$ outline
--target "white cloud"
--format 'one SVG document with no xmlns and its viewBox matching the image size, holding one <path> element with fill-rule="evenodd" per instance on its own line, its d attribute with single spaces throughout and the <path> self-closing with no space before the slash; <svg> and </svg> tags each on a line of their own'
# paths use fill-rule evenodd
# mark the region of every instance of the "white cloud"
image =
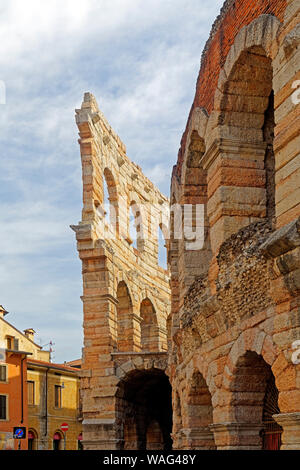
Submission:
<svg viewBox="0 0 300 470">
<path fill-rule="evenodd" d="M 67 0 L 63 2 L 56 0 L 5 0 L 0 5 L 0 41 L 3 46 L 0 52 L 0 79 L 6 83 L 7 105 L 0 105 L 0 176 L 0 245 L 0 300 L 11 313 L 10 321 L 22 329 L 32 325 L 45 339 L 50 338 L 56 342 L 57 361 L 80 356 L 82 335 L 81 270 L 76 251 L 75 237 L 69 228 L 70 224 L 79 222 L 81 214 L 81 174 L 77 132 L 74 120 L 74 109 L 80 106 L 84 91 L 94 93 L 102 110 L 127 147 L 129 157 L 141 165 L 146 175 L 168 195 L 172 166 L 176 161 L 179 144 L 194 94 L 201 52 L 209 33 L 211 24 L 224 1 L 172 0 Z M 62 329 L 73 333 L 64 336 Z"/>
</svg>

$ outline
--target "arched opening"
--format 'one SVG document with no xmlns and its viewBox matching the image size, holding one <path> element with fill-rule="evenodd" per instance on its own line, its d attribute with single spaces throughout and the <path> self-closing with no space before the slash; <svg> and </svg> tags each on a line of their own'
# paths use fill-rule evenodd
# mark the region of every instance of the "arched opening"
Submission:
<svg viewBox="0 0 300 470">
<path fill-rule="evenodd" d="M 83 450 L 83 446 L 82 442 L 83 438 L 82 433 L 80 433 L 77 438 L 77 446 L 78 450 Z"/>
<path fill-rule="evenodd" d="M 266 175 L 266 216 L 272 223 L 275 216 L 275 157 L 273 144 L 274 142 L 275 116 L 274 103 L 274 92 L 272 89 L 269 99 L 268 106 L 265 112 L 265 118 L 263 128 L 263 137 L 266 144 L 266 150 L 264 164 Z"/>
<path fill-rule="evenodd" d="M 230 72 L 226 71 L 228 78 L 221 86 L 223 93 L 215 104 L 218 114 L 218 122 L 220 134 L 225 141 L 229 141 L 236 156 L 230 157 L 235 171 L 226 170 L 228 177 L 224 174 L 222 179 L 224 187 L 222 201 L 214 200 L 210 208 L 210 219 L 214 220 L 214 215 L 222 204 L 226 209 L 227 192 L 231 194 L 231 206 L 230 210 L 236 222 L 235 227 L 239 229 L 261 218 L 268 218 L 271 222 L 275 214 L 275 160 L 273 147 L 275 122 L 274 117 L 274 94 L 272 90 L 273 71 L 271 58 L 267 56 L 266 51 L 260 46 L 255 46 L 241 52 Z M 223 219 L 223 225 L 228 227 L 227 237 L 231 235 L 230 224 L 225 215 Z M 229 162 L 225 146 L 224 155 L 224 161 L 229 168 Z M 215 230 L 221 230 L 216 225 Z"/>
<path fill-rule="evenodd" d="M 183 236 L 178 245 L 179 251 L 179 278 L 181 295 L 183 296 L 194 282 L 195 278 L 206 273 L 208 268 L 211 257 L 211 253 L 209 231 L 209 223 L 207 213 L 207 170 L 203 168 L 203 157 L 205 153 L 205 144 L 204 139 L 200 137 L 197 131 L 193 130 L 190 134 L 184 167 L 183 176 L 183 192 L 181 200 L 183 211 L 182 216 Z"/>
<path fill-rule="evenodd" d="M 153 305 L 151 301 L 147 298 L 142 301 L 140 309 L 141 323 L 141 345 L 143 351 L 159 351 L 159 333 L 158 329 L 157 316 Z"/>
<path fill-rule="evenodd" d="M 117 410 L 121 433 L 122 449 L 152 450 L 150 449 L 170 450 L 172 446 L 171 434 L 172 430 L 172 413 L 171 386 L 168 378 L 162 370 L 156 369 L 151 369 L 147 370 L 136 370 L 129 373 L 121 383 L 117 394 L 118 398 Z"/>
<path fill-rule="evenodd" d="M 144 233 L 143 220 L 140 207 L 135 201 L 130 202 L 129 223 L 129 234 L 132 245 L 135 249 L 141 252 L 144 250 Z"/>
<path fill-rule="evenodd" d="M 63 450 L 63 436 L 61 432 L 61 431 L 58 430 L 54 433 L 53 438 L 53 450 L 55 451 L 59 450 Z"/>
<path fill-rule="evenodd" d="M 118 199 L 116 183 L 112 173 L 108 168 L 105 168 L 103 174 L 104 175 L 103 182 L 103 203 L 102 208 L 106 223 L 106 226 L 109 231 L 116 236 L 119 231 L 118 216 Z"/>
<path fill-rule="evenodd" d="M 275 379 L 272 373 L 266 385 L 265 397 L 264 395 L 263 411 L 262 422 L 263 420 L 262 441 L 262 450 L 279 450 L 281 446 L 281 437 L 283 430 L 281 426 L 274 420 L 273 415 L 281 413 L 278 404 L 278 398 L 279 394 L 275 383 Z"/>
<path fill-rule="evenodd" d="M 166 270 L 168 269 L 167 250 L 167 245 L 165 233 L 166 233 L 166 228 L 161 224 L 159 224 L 158 231 L 158 238 L 157 236 L 158 242 L 158 263 L 162 268 Z"/>
<path fill-rule="evenodd" d="M 232 411 L 236 422 L 242 427 L 246 429 L 239 437 L 239 446 L 256 449 L 279 450 L 281 443 L 281 434 L 282 430 L 273 418 L 273 414 L 279 414 L 280 412 L 278 405 L 278 391 L 275 384 L 275 379 L 270 366 L 265 361 L 262 356 L 252 351 L 247 351 L 243 356 L 238 359 L 231 388 L 233 396 L 231 401 Z"/>
<path fill-rule="evenodd" d="M 33 429 L 32 428 L 28 430 L 28 450 L 38 450 L 38 436 L 37 432 Z"/>
<path fill-rule="evenodd" d="M 177 329 L 179 326 L 179 316 L 180 294 L 180 290 L 178 289 L 179 279 L 179 272 L 178 268 L 179 262 L 179 237 L 175 230 L 182 227 L 182 213 L 181 208 L 176 199 L 174 192 L 172 190 L 170 213 L 170 248 L 168 252 L 168 264 L 170 268 L 170 272 L 171 276 L 170 280 L 171 294 L 171 312 L 169 320 L 169 327 L 170 335 L 168 335 L 168 339 L 172 348 L 174 348 L 174 342 L 171 341 L 171 331 Z M 180 231 L 182 238 L 182 228 Z"/>
<path fill-rule="evenodd" d="M 131 351 L 135 351 L 135 345 L 140 343 L 134 330 L 133 315 L 133 310 L 131 297 L 127 286 L 125 282 L 121 281 L 118 286 L 117 291 L 117 327 L 118 331 L 117 338 L 117 348 L 119 352 Z"/>
<path fill-rule="evenodd" d="M 211 395 L 204 379 L 199 371 L 195 371 L 191 379 L 188 390 L 186 402 L 186 416 L 183 424 L 186 429 L 187 443 L 186 442 L 187 448 L 211 450 L 216 448 L 213 433 L 210 428 L 213 423 L 213 411 Z"/>
</svg>

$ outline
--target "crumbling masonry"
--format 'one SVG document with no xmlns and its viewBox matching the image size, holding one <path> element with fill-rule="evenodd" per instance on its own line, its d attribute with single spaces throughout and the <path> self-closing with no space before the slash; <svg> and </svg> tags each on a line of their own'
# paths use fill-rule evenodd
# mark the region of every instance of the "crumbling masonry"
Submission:
<svg viewBox="0 0 300 470">
<path fill-rule="evenodd" d="M 92 95 L 87 92 L 80 110 L 76 111 L 76 118 L 79 129 L 83 179 L 83 199 L 84 205 L 80 225 L 71 227 L 76 231 L 79 255 L 82 262 L 84 321 L 84 346 L 81 385 L 83 408 L 84 448 L 89 449 L 140 449 L 146 447 L 146 440 L 152 448 L 170 447 L 170 436 L 172 424 L 171 407 L 171 387 L 165 372 L 167 365 L 167 318 L 170 312 L 170 296 L 169 273 L 158 265 L 158 247 L 157 232 L 158 226 L 166 227 L 162 208 L 168 205 L 168 201 L 142 173 L 140 168 L 127 158 L 125 147 L 106 121 Z M 137 236 L 137 248 L 130 237 L 129 215 L 131 207 L 135 216 Z M 105 184 L 108 192 L 109 208 L 104 206 Z"/>
<path fill-rule="evenodd" d="M 83 271 L 84 345 L 81 385 L 83 401 L 83 440 L 85 449 L 215 449 L 300 449 L 300 363 L 300 273 L 300 0 L 227 0 L 214 24 L 203 54 L 195 97 L 172 176 L 170 206 L 183 207 L 187 204 L 204 207 L 203 221 L 205 239 L 201 248 L 193 249 L 186 239 L 177 236 L 172 212 L 170 220 L 170 236 L 166 233 L 170 274 L 157 265 L 157 238 L 140 223 L 153 218 L 162 228 L 165 224 L 159 209 L 169 203 L 133 163 L 129 162 L 123 145 L 102 116 L 92 95 L 87 94 L 76 118 L 79 130 L 83 172 L 83 219 L 75 229 Z M 103 180 L 107 183 L 115 236 L 108 236 L 103 191 Z M 138 246 L 134 248 L 129 235 L 128 216 L 131 205 L 136 207 Z M 197 216 L 190 226 L 197 226 Z"/>
</svg>

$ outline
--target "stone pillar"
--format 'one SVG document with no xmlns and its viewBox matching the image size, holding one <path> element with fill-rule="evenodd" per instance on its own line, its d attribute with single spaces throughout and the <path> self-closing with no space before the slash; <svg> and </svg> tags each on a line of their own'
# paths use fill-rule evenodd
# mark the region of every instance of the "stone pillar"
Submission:
<svg viewBox="0 0 300 470">
<path fill-rule="evenodd" d="M 117 427 L 116 423 L 114 419 L 87 419 L 83 421 L 84 432 L 83 433 L 83 440 L 82 442 L 85 450 L 106 450 L 104 449 L 116 450 L 120 449 L 121 444 L 121 440 L 117 438 L 118 435 L 116 427 Z"/>
<path fill-rule="evenodd" d="M 203 159 L 203 165 L 208 171 L 208 195 L 207 214 L 209 219 L 211 248 L 214 255 L 224 240 L 240 229 L 266 216 L 266 199 L 264 159 L 267 145 L 263 142 L 249 143 L 236 142 L 224 139 L 220 139 L 213 142 Z"/>
<path fill-rule="evenodd" d="M 283 413 L 272 416 L 276 421 L 283 429 L 281 450 L 300 450 L 300 412 L 296 412 L 292 413 Z"/>
<path fill-rule="evenodd" d="M 213 432 L 217 450 L 262 450 L 262 440 L 260 436 L 260 432 L 263 428 L 262 424 L 250 423 L 218 423 L 210 426 L 210 428 Z"/>
<path fill-rule="evenodd" d="M 208 450 L 212 450 L 216 449 L 213 433 L 209 427 L 196 427 L 198 428 L 182 429 L 181 432 L 181 439 L 183 444 L 183 448 L 186 449 Z"/>
</svg>

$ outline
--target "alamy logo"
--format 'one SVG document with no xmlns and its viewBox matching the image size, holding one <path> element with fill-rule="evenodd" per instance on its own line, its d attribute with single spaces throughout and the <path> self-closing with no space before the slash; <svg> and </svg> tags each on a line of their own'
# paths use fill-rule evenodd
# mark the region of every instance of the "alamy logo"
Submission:
<svg viewBox="0 0 300 470">
<path fill-rule="evenodd" d="M 199 250 L 203 249 L 205 240 L 205 208 L 203 204 L 173 204 L 171 208 L 167 202 L 163 204 L 132 204 L 130 208 L 133 215 L 133 224 L 136 230 L 132 234 L 132 238 L 138 240 L 143 240 L 152 239 L 156 237 L 158 226 L 162 229 L 165 240 L 170 240 L 172 231 L 172 238 L 175 240 L 184 240 L 186 250 Z M 118 201 L 118 205 L 107 204 L 97 207 L 97 211 L 99 218 L 98 225 L 105 239 L 114 239 L 116 235 L 118 226 L 119 233 L 124 234 L 125 239 L 128 232 L 128 220 L 130 220 L 130 215 L 128 211 L 127 200 L 121 196 Z M 136 201 L 139 196 L 136 195 Z"/>
<path fill-rule="evenodd" d="M 293 93 L 291 97 L 293 104 L 298 105 L 300 102 L 300 80 L 297 80 L 293 82 L 292 87 L 294 89 L 296 89 Z"/>
</svg>

